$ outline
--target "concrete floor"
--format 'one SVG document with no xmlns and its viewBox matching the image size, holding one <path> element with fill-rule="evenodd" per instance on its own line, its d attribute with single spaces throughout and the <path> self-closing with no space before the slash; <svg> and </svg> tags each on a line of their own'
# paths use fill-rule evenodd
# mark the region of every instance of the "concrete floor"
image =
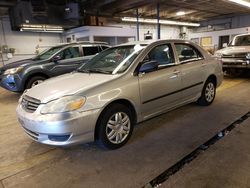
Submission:
<svg viewBox="0 0 250 188">
<path fill-rule="evenodd" d="M 221 130 L 250 110 L 250 78 L 227 78 L 219 89 L 213 105 L 206 107 L 202 107 L 192 104 L 180 108 L 140 124 L 136 126 L 130 141 L 123 148 L 113 151 L 109 151 L 103 150 L 93 143 L 66 148 L 57 148 L 40 144 L 33 141 L 27 137 L 19 125 L 16 119 L 15 110 L 19 95 L 0 89 L 0 177 L 0 188 L 5 187 L 86 187 L 141 187 L 145 185 L 150 181 Z M 228 137 L 229 141 L 220 147 L 206 151 L 203 156 L 201 156 L 179 172 L 171 177 L 163 186 L 168 187 L 201 187 L 200 184 L 204 187 L 223 187 L 223 180 L 231 181 L 230 176 L 223 175 L 223 173 L 215 173 L 208 167 L 212 164 L 217 165 L 216 161 L 202 165 L 202 160 L 222 160 L 221 162 L 229 165 L 232 172 L 236 168 L 243 166 L 250 163 L 249 156 L 244 158 L 248 163 L 240 160 L 240 156 L 231 162 L 241 163 L 240 165 L 236 165 L 231 164 L 230 156 L 236 154 L 228 152 L 238 146 L 230 139 L 242 140 L 238 142 L 244 145 L 243 151 L 250 156 L 250 151 L 245 144 L 249 140 L 246 129 L 245 136 L 241 137 L 247 141 L 245 142 L 239 137 L 234 136 Z M 239 187 L 246 184 L 245 179 L 238 179 L 231 187 Z M 245 177 L 250 174 L 245 168 L 240 173 L 245 173 Z M 193 173 L 204 175 L 199 180 Z M 217 184 L 207 183 L 213 181 L 218 181 Z M 227 152 L 228 157 L 222 157 Z M 210 156 L 205 154 L 210 152 Z M 190 168 L 195 170 L 185 170 Z"/>
</svg>

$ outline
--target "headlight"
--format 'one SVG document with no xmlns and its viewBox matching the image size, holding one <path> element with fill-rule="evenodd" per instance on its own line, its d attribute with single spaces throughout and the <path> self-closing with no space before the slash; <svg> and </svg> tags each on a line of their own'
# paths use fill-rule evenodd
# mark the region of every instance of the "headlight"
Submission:
<svg viewBox="0 0 250 188">
<path fill-rule="evenodd" d="M 20 72 L 23 68 L 22 66 L 20 67 L 8 69 L 4 71 L 4 75 L 13 74 Z"/>
<path fill-rule="evenodd" d="M 246 58 L 246 59 L 250 60 L 250 53 L 247 53 Z"/>
<path fill-rule="evenodd" d="M 57 113 L 68 112 L 80 109 L 85 103 L 86 99 L 85 97 L 79 96 L 65 96 L 65 97 L 52 101 L 46 104 L 41 110 L 41 114 L 50 114 Z"/>
<path fill-rule="evenodd" d="M 222 57 L 222 53 L 215 53 L 214 56 L 218 58 L 221 58 Z"/>
</svg>

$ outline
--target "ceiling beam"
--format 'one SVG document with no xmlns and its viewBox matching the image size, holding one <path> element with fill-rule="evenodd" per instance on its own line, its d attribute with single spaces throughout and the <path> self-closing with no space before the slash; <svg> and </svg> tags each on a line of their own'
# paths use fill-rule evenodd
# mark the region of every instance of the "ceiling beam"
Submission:
<svg viewBox="0 0 250 188">
<path fill-rule="evenodd" d="M 0 3 L 0 7 L 11 7 L 16 5 L 17 1 L 15 0 L 1 0 Z"/>
</svg>

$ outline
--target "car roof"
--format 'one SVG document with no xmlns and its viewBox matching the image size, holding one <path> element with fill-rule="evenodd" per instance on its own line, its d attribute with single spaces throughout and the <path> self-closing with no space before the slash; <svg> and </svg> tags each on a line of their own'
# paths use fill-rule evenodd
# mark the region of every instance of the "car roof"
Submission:
<svg viewBox="0 0 250 188">
<path fill-rule="evenodd" d="M 193 43 L 189 40 L 179 39 L 163 39 L 159 40 L 154 40 L 138 41 L 133 41 L 117 45 L 116 44 L 116 48 L 118 46 L 124 46 L 135 45 L 139 44 L 140 45 L 148 45 L 152 43 L 161 42 L 163 41 L 167 43 L 167 42 L 170 43 L 172 42 L 177 43 Z"/>
<path fill-rule="evenodd" d="M 242 36 L 246 36 L 250 35 L 250 33 L 247 33 L 243 34 L 235 35 L 235 37 Z"/>
<path fill-rule="evenodd" d="M 85 41 L 80 41 L 82 42 L 78 42 L 64 43 L 60 43 L 57 45 L 55 46 L 60 47 L 61 45 L 61 47 L 65 46 L 69 46 L 79 44 L 88 44 L 86 45 L 97 44 L 102 45 L 109 46 L 108 43 L 104 42 L 94 41 L 95 42 Z"/>
</svg>

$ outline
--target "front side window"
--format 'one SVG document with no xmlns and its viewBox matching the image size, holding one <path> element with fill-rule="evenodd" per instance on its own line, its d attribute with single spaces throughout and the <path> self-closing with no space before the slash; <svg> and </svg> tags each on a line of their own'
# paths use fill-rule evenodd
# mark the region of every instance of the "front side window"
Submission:
<svg viewBox="0 0 250 188">
<path fill-rule="evenodd" d="M 121 73 L 125 71 L 131 64 L 134 60 L 140 53 L 145 47 L 146 46 L 138 45 L 128 45 L 126 46 L 121 46 L 110 48 L 100 53 L 93 58 L 87 63 L 78 69 L 79 72 L 92 72 L 101 73 L 112 74 Z"/>
<path fill-rule="evenodd" d="M 203 59 L 203 57 L 201 53 L 194 47 L 190 45 L 186 44 L 175 44 L 176 49 L 179 60 L 179 62 L 183 63 L 186 62 L 194 61 Z"/>
<path fill-rule="evenodd" d="M 170 44 L 163 44 L 165 45 L 160 45 L 152 49 L 145 58 L 144 61 L 144 62 L 149 61 L 156 61 L 158 67 L 170 65 L 174 64 L 174 55 Z"/>
<path fill-rule="evenodd" d="M 79 48 L 77 47 L 70 47 L 68 48 L 67 48 L 62 51 L 58 54 L 57 55 L 61 57 L 59 58 L 63 60 L 64 59 L 66 59 L 75 58 L 80 56 L 79 52 Z"/>
<path fill-rule="evenodd" d="M 35 57 L 34 56 L 33 60 L 46 60 L 48 59 L 56 53 L 61 49 L 62 49 L 62 46 L 55 46 L 57 47 L 48 48 L 50 49 L 46 50 L 39 54 Z"/>
</svg>

